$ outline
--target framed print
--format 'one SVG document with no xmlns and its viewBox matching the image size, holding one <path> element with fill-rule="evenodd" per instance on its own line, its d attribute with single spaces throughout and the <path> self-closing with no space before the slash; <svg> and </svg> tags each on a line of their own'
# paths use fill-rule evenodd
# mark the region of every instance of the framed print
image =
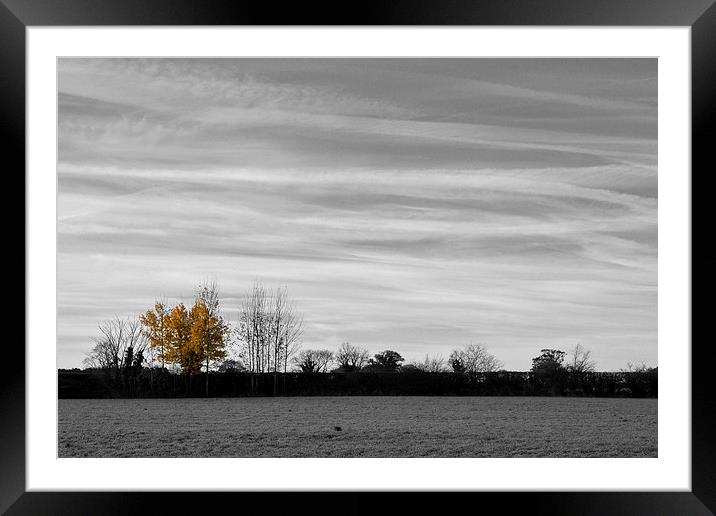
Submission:
<svg viewBox="0 0 716 516">
<path fill-rule="evenodd" d="M 3 0 L 2 52 L 8 151 L 26 172 L 26 346 L 4 380 L 3 507 L 9 514 L 127 512 L 153 505 L 190 513 L 210 503 L 283 502 L 287 508 L 326 494 L 322 502 L 366 513 L 376 504 L 424 508 L 426 492 L 460 492 L 468 504 L 490 499 L 510 509 L 525 504 L 538 513 L 712 513 L 716 508 L 710 349 L 693 337 L 692 252 L 693 170 L 704 168 L 712 118 L 715 9 L 709 1 L 646 3 L 546 2 L 537 10 L 527 2 L 370 5 L 349 17 L 314 7 L 278 12 L 236 4 L 27 2 Z"/>
</svg>

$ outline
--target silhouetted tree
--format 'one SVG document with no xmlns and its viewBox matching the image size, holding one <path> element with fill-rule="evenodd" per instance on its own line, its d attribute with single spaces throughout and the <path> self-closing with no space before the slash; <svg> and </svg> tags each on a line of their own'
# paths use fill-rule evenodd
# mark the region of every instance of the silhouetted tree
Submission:
<svg viewBox="0 0 716 516">
<path fill-rule="evenodd" d="M 579 374 L 591 372 L 595 371 L 596 363 L 591 358 L 591 352 L 582 347 L 579 343 L 572 350 L 570 362 L 566 366 L 571 373 Z"/>
<path fill-rule="evenodd" d="M 461 357 L 457 354 L 454 351 L 449 358 L 448 362 L 455 373 L 462 374 L 460 373 L 465 373 L 466 369 L 465 365 Z"/>
<path fill-rule="evenodd" d="M 652 368 L 643 363 L 636 365 L 630 362 L 628 362 L 625 368 L 621 368 L 618 370 L 622 373 L 644 373 L 658 368 Z"/>
<path fill-rule="evenodd" d="M 131 368 L 133 364 L 134 355 L 134 351 L 132 346 L 129 346 L 125 352 L 125 356 L 123 362 L 123 370 L 127 370 Z"/>
<path fill-rule="evenodd" d="M 540 355 L 532 359 L 532 366 L 531 371 L 537 374 L 548 375 L 564 369 L 563 363 L 566 354 L 564 351 L 552 349 L 542 349 Z"/>
<path fill-rule="evenodd" d="M 118 380 L 123 369 L 127 366 L 131 366 L 133 358 L 136 353 L 143 353 L 147 345 L 147 341 L 141 330 L 141 322 L 135 318 L 122 319 L 118 317 L 112 320 L 102 322 L 98 325 L 101 336 L 95 340 L 95 345 L 84 360 L 85 367 L 104 369 L 114 380 Z"/>
<path fill-rule="evenodd" d="M 323 349 L 325 350 L 307 350 L 301 351 L 294 361 L 303 373 L 312 373 L 325 372 L 332 361 L 334 357 L 332 351 Z"/>
<path fill-rule="evenodd" d="M 531 371 L 535 382 L 540 389 L 548 388 L 552 394 L 559 394 L 562 389 L 566 369 L 563 364 L 566 353 L 564 351 L 553 349 L 542 349 L 540 355 L 532 359 L 532 366 Z"/>
<path fill-rule="evenodd" d="M 478 345 L 470 345 L 465 348 L 460 350 L 454 350 L 449 357 L 449 363 L 455 372 L 471 374 L 499 371 L 504 365 L 494 355 L 490 354 L 484 346 Z"/>
<path fill-rule="evenodd" d="M 393 372 L 398 370 L 404 359 L 398 352 L 390 350 L 385 350 L 384 352 L 375 354 L 373 359 L 370 359 L 367 369 L 373 370 Z"/>
<path fill-rule="evenodd" d="M 369 354 L 367 350 L 353 345 L 348 342 L 344 342 L 340 347 L 335 356 L 335 359 L 338 364 L 338 370 L 345 372 L 352 372 L 360 369 L 368 362 Z"/>
<path fill-rule="evenodd" d="M 245 366 L 240 361 L 232 359 L 225 359 L 219 366 L 217 370 L 222 373 L 231 371 L 236 372 L 241 372 L 246 370 Z"/>
<path fill-rule="evenodd" d="M 142 368 L 145 360 L 143 350 L 140 349 L 140 350 L 135 353 L 134 356 L 132 363 L 132 367 L 136 370 Z"/>
<path fill-rule="evenodd" d="M 440 356 L 431 357 L 426 354 L 424 361 L 420 362 L 412 362 L 401 367 L 401 371 L 407 368 L 424 372 L 434 373 L 441 372 L 445 372 L 447 369 L 444 358 Z"/>
<path fill-rule="evenodd" d="M 591 352 L 582 347 L 579 343 L 572 350 L 566 361 L 566 370 L 569 376 L 568 386 L 571 394 L 575 394 L 579 395 L 584 394 L 584 389 L 588 386 L 587 377 L 595 371 L 596 364 L 591 358 Z"/>
<path fill-rule="evenodd" d="M 425 371 L 419 367 L 419 364 L 414 362 L 410 362 L 412 363 L 408 363 L 401 366 L 400 371 L 402 373 L 424 373 Z"/>
<path fill-rule="evenodd" d="M 658 367 L 650 367 L 643 363 L 636 365 L 629 362 L 625 368 L 620 368 L 619 375 L 620 393 L 636 396 L 656 396 L 658 389 Z"/>
</svg>

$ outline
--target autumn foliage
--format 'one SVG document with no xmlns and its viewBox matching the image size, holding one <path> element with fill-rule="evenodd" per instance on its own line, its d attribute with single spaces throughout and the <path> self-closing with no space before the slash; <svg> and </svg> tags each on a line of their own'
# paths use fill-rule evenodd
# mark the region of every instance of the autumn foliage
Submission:
<svg viewBox="0 0 716 516">
<path fill-rule="evenodd" d="M 157 356 L 162 364 L 177 364 L 184 374 L 198 374 L 204 365 L 208 371 L 210 363 L 225 358 L 228 335 L 228 327 L 219 313 L 218 295 L 209 287 L 202 287 L 197 293 L 193 306 L 189 309 L 181 302 L 169 310 L 163 303 L 156 303 L 153 309 L 147 311 L 140 319 L 144 328 L 144 332 L 149 340 L 151 348 L 157 352 Z"/>
<path fill-rule="evenodd" d="M 144 334 L 149 341 L 150 346 L 157 354 L 156 356 L 163 367 L 167 360 L 166 354 L 168 350 L 166 349 L 168 325 L 167 316 L 167 311 L 163 303 L 157 302 L 152 310 L 149 310 L 139 317 L 144 329 Z"/>
</svg>

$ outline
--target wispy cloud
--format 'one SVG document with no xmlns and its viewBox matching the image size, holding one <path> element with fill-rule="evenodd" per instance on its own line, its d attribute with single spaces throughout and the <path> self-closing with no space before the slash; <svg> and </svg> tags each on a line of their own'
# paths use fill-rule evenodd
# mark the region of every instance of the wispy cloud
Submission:
<svg viewBox="0 0 716 516">
<path fill-rule="evenodd" d="M 570 347 L 579 342 L 591 349 L 601 368 L 617 368 L 629 361 L 656 363 L 656 313 L 657 285 L 656 60 L 285 60 L 61 59 L 59 64 L 58 365 L 78 366 L 100 319 L 142 311 L 158 296 L 190 296 L 193 284 L 209 276 L 216 277 L 224 291 L 226 316 L 235 321 L 239 298 L 255 277 L 287 285 L 306 318 L 305 345 L 334 348 L 347 339 L 376 351 L 394 347 L 413 359 L 432 352 L 447 355 L 453 347 L 483 341 L 512 369 L 524 369 L 541 347 Z"/>
</svg>

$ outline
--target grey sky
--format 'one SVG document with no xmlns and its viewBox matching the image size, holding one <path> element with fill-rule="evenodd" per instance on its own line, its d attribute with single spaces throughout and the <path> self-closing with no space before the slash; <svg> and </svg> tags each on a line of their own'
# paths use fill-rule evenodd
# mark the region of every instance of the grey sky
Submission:
<svg viewBox="0 0 716 516">
<path fill-rule="evenodd" d="M 100 320 L 142 312 L 159 297 L 190 300 L 194 284 L 213 277 L 222 289 L 225 318 L 235 323 L 240 298 L 256 277 L 269 286 L 285 285 L 306 320 L 304 347 L 335 349 L 346 340 L 375 352 L 394 348 L 410 361 L 473 343 L 485 344 L 511 370 L 525 370 L 542 347 L 570 348 L 579 343 L 592 351 L 600 369 L 617 369 L 630 361 L 657 364 L 657 61 L 652 59 L 59 59 L 58 262 L 58 367 L 79 367 Z"/>
</svg>

